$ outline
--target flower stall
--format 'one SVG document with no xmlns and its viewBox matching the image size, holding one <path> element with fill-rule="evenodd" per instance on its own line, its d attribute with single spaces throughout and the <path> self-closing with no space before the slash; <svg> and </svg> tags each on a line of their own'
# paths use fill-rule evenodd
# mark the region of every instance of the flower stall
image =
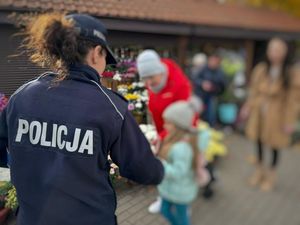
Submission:
<svg viewBox="0 0 300 225">
<path fill-rule="evenodd" d="M 157 141 L 158 136 L 155 128 L 153 125 L 147 124 L 148 120 L 147 115 L 148 115 L 147 104 L 149 99 L 147 90 L 143 82 L 140 82 L 136 66 L 136 62 L 135 60 L 140 50 L 135 48 L 115 48 L 113 50 L 117 58 L 119 63 L 115 66 L 108 66 L 104 72 L 101 77 L 101 83 L 106 87 L 118 93 L 124 97 L 128 102 L 128 110 L 132 113 L 140 127 L 143 133 L 144 133 L 150 144 L 153 152 L 155 153 Z M 112 183 L 116 185 L 121 178 L 118 167 L 114 164 L 112 160 L 109 155 L 108 160 L 110 166 L 110 175 Z M 128 183 L 131 184 L 130 180 Z"/>
<path fill-rule="evenodd" d="M 136 58 L 140 49 L 132 49 L 126 48 L 126 50 L 121 48 L 115 48 L 114 51 L 118 59 L 119 63 L 115 66 L 107 66 L 106 71 L 102 74 L 101 81 L 102 85 L 108 88 L 121 94 L 124 98 L 128 100 L 128 110 L 132 112 L 136 120 L 139 124 L 147 122 L 147 109 L 148 95 L 145 86 L 142 82 L 139 82 L 139 78 L 136 66 L 135 58 Z"/>
</svg>

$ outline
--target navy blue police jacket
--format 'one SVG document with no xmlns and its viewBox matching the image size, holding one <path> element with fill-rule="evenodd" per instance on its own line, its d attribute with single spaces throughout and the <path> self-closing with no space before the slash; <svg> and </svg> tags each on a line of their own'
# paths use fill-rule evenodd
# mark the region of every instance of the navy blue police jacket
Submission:
<svg viewBox="0 0 300 225">
<path fill-rule="evenodd" d="M 120 174 L 124 177 L 142 184 L 160 184 L 164 173 L 162 164 L 152 153 L 148 143 L 128 109 L 126 100 L 101 85 L 98 73 L 91 67 L 84 65 L 71 66 L 69 76 L 64 80 L 57 83 L 53 82 L 55 78 L 55 74 L 45 74 L 36 79 L 25 84 L 17 90 L 2 113 L 0 119 L 0 148 L 2 157 L 8 150 L 10 158 L 11 179 L 16 188 L 19 204 L 18 219 L 18 225 L 117 225 L 115 214 L 116 204 L 116 196 L 110 180 L 109 173 L 110 167 L 107 159 L 109 154 L 114 162 L 119 166 Z"/>
</svg>

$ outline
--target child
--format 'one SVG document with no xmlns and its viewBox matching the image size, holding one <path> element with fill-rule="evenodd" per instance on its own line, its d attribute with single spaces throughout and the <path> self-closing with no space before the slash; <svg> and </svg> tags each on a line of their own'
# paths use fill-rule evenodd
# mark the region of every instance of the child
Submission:
<svg viewBox="0 0 300 225">
<path fill-rule="evenodd" d="M 159 152 L 159 155 L 163 162 L 165 170 L 165 176 L 163 181 L 158 188 L 162 201 L 161 214 L 169 221 L 171 225 L 191 225 L 188 210 L 189 205 L 196 199 L 198 191 L 198 185 L 196 179 L 196 171 L 198 167 L 197 163 L 199 162 L 198 157 L 200 153 L 197 142 L 197 130 L 192 126 L 195 113 L 194 107 L 191 102 L 179 101 L 168 106 L 162 115 L 165 121 L 164 126 L 168 133 L 168 135 L 164 141 Z"/>
</svg>

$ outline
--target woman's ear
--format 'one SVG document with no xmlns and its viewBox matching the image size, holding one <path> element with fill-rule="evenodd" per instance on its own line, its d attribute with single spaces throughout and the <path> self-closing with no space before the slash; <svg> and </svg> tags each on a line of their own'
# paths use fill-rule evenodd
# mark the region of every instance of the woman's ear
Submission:
<svg viewBox="0 0 300 225">
<path fill-rule="evenodd" d="M 93 50 L 93 57 L 95 61 L 95 63 L 99 62 L 99 60 L 102 56 L 101 53 L 102 47 L 100 45 L 96 46 Z"/>
<path fill-rule="evenodd" d="M 97 47 L 91 49 L 91 55 L 90 53 L 91 57 L 91 61 L 93 65 L 94 63 L 94 65 L 98 63 L 99 61 L 100 56 L 101 58 L 101 52 L 100 54 L 102 47 L 98 45 L 99 46 L 95 46 Z"/>
</svg>

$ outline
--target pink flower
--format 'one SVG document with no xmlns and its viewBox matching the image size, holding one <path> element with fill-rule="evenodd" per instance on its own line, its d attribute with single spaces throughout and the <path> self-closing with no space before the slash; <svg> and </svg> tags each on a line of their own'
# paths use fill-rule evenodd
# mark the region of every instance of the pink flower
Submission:
<svg viewBox="0 0 300 225">
<path fill-rule="evenodd" d="M 129 111 L 133 111 L 135 108 L 134 104 L 130 103 L 128 105 L 128 109 Z"/>
</svg>

